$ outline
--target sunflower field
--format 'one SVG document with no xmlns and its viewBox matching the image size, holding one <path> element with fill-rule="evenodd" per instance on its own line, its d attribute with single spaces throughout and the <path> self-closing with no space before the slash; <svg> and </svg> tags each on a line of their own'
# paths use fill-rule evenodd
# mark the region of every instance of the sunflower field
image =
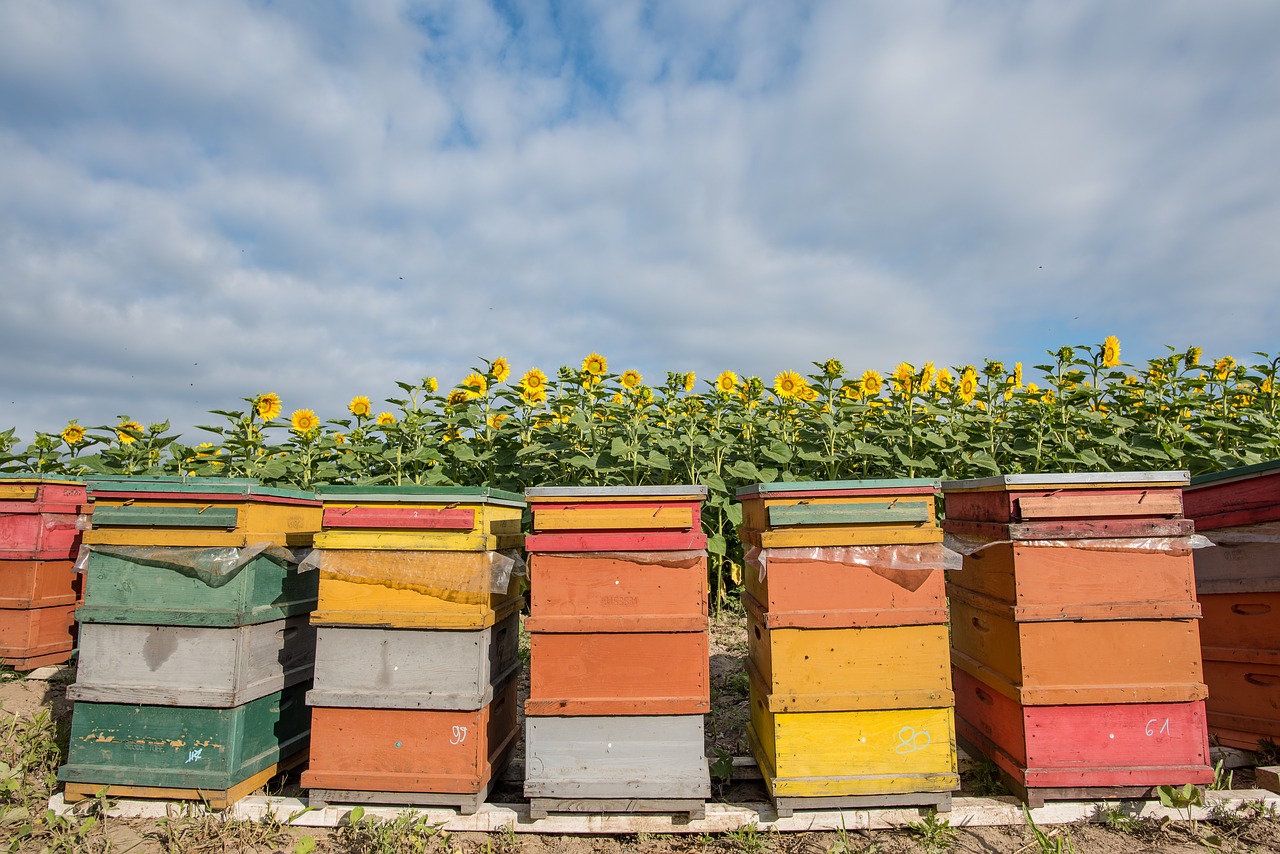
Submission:
<svg viewBox="0 0 1280 854">
<path fill-rule="evenodd" d="M 190 445 L 163 423 L 144 426 L 123 415 L 115 425 L 83 426 L 74 422 L 22 445 L 14 430 L 0 431 L 0 472 L 88 476 L 100 474 L 235 476 L 308 489 L 323 484 L 487 485 L 518 491 L 534 485 L 704 484 L 710 490 L 703 518 L 710 540 L 713 602 L 724 605 L 741 579 L 742 549 L 735 533 L 742 511 L 731 499 L 736 487 L 759 482 L 904 477 L 968 478 L 995 474 L 1120 470 L 1187 469 L 1196 474 L 1280 457 L 1275 384 L 1280 358 L 1258 353 L 1252 365 L 1227 356 L 1206 361 L 1196 346 L 1133 366 L 1121 361 L 1119 343 L 1113 336 L 1098 346 L 1063 346 L 1030 371 L 989 360 L 981 367 L 899 364 L 887 377 L 875 370 L 851 374 L 837 358 L 813 364 L 813 372 L 782 371 L 771 382 L 726 371 L 702 382 L 691 373 L 667 373 L 662 383 L 648 383 L 635 369 L 612 373 L 605 357 L 595 353 L 551 376 L 533 367 L 517 378 L 504 358 L 485 360 L 453 388 L 441 388 L 434 377 L 396 384 L 403 394 L 376 408 L 366 396 L 354 396 L 342 416 L 322 421 L 310 408 L 285 412 L 284 400 L 270 392 L 246 398 L 241 409 L 214 411 L 208 441 Z"/>
</svg>

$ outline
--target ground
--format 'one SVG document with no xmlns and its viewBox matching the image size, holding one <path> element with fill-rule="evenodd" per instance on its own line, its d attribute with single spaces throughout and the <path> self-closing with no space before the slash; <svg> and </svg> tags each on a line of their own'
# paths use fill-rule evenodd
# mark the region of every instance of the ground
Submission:
<svg viewBox="0 0 1280 854">
<path fill-rule="evenodd" d="M 45 814 L 47 799 L 56 788 L 54 774 L 64 755 L 71 705 L 65 698 L 66 682 L 27 680 L 15 674 L 0 674 L 0 841 L 9 851 L 126 852 L 360 852 L 456 852 L 468 854 L 631 854 L 642 852 L 776 852 L 780 854 L 911 854 L 946 850 L 976 854 L 1013 854 L 1074 851 L 1083 854 L 1129 854 L 1133 852 L 1203 852 L 1207 850 L 1280 852 L 1280 820 L 1274 815 L 1245 814 L 1196 824 L 1140 822 L 1114 816 L 1111 824 L 1083 824 L 1042 829 L 1046 837 L 1039 841 L 1027 825 L 989 828 L 950 828 L 942 819 L 896 830 L 838 833 L 766 833 L 750 829 L 714 836 L 681 835 L 606 837 L 568 837 L 510 833 L 449 835 L 408 819 L 383 825 L 366 819 L 332 831 L 232 822 L 175 809 L 168 820 L 149 821 L 106 818 L 89 803 L 83 816 L 62 819 Z M 747 644 L 743 615 L 728 613 L 714 620 L 711 641 L 712 713 L 708 716 L 706 749 L 708 757 L 747 756 L 745 731 L 749 708 L 747 682 L 743 666 Z M 716 799 L 737 804 L 765 801 L 760 782 L 739 780 L 716 786 Z M 490 800 L 506 804 L 521 799 L 518 780 L 501 785 Z M 992 784 L 980 766 L 962 777 L 970 792 Z M 1253 782 L 1247 772 L 1236 772 L 1233 785 L 1246 788 Z M 272 783 L 274 792 L 297 784 L 289 779 Z M 527 669 L 520 694 L 528 694 Z"/>
</svg>

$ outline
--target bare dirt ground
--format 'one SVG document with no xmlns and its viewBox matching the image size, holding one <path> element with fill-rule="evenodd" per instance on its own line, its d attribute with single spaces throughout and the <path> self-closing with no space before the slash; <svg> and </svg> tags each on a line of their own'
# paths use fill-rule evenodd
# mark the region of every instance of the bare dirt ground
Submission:
<svg viewBox="0 0 1280 854">
<path fill-rule="evenodd" d="M 543 836 L 523 833 L 449 834 L 407 819 L 393 826 L 366 821 L 332 831 L 283 827 L 277 823 L 226 822 L 175 808 L 168 820 L 150 821 L 101 818 L 90 803 L 84 815 L 62 820 L 44 813 L 44 804 L 57 785 L 52 775 L 64 757 L 72 704 L 65 700 L 66 683 L 24 679 L 14 674 L 0 674 L 0 845 L 11 851 L 152 852 L 458 852 L 462 854 L 632 854 L 636 852 L 776 852 L 780 854 L 911 854 L 949 850 L 977 854 L 1070 851 L 1093 854 L 1129 854 L 1133 852 L 1280 852 L 1280 818 L 1256 812 L 1196 823 L 1137 821 L 1115 815 L 1110 825 L 1098 823 L 1042 828 L 1047 837 L 1041 842 L 1028 826 L 953 828 L 939 820 L 932 829 L 922 820 L 915 828 L 841 833 L 771 833 L 748 828 L 734 833 L 714 835 L 645 835 L 598 837 Z M 713 621 L 711 648 L 712 713 L 707 717 L 706 753 L 711 758 L 748 755 L 745 732 L 749 713 L 748 686 L 744 665 L 747 646 L 745 624 L 740 614 L 727 614 Z M 717 781 L 715 799 L 731 803 L 760 803 L 767 800 L 761 782 L 749 780 Z M 509 775 L 489 799 L 497 804 L 523 801 L 518 773 Z M 963 774 L 965 791 L 988 795 L 993 781 L 979 770 Z M 272 781 L 272 793 L 296 793 L 296 777 Z M 1236 788 L 1251 787 L 1252 775 L 1237 770 L 1233 781 Z M 521 677 L 521 698 L 528 696 L 527 668 Z M 524 756 L 518 749 L 514 766 L 519 768 Z"/>
</svg>

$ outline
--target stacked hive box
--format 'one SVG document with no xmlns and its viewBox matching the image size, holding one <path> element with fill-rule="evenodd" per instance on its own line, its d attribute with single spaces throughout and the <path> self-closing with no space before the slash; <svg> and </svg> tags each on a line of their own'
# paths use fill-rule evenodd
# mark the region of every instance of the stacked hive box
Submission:
<svg viewBox="0 0 1280 854">
<path fill-rule="evenodd" d="M 307 698 L 313 713 L 312 761 L 301 782 L 311 790 L 311 802 L 427 804 L 456 806 L 467 815 L 477 810 L 509 757 L 517 736 L 518 612 L 523 601 L 512 571 L 519 563 L 522 497 L 484 487 L 324 487 L 324 531 L 318 536 L 319 606 L 311 621 L 319 628 L 314 686 Z"/>
<path fill-rule="evenodd" d="M 743 597 L 748 616 L 751 720 L 748 738 L 779 816 L 790 815 L 793 809 L 930 804 L 948 810 L 951 791 L 959 786 L 948 648 L 942 536 L 933 507 L 937 480 L 895 480 L 760 484 L 737 491 L 743 506 L 742 538 L 749 555 Z"/>
<path fill-rule="evenodd" d="M 312 673 L 315 637 L 306 620 L 316 601 L 315 580 L 295 571 L 293 548 L 308 546 L 320 523 L 320 504 L 311 493 L 268 488 L 243 478 L 99 478 L 89 482 L 96 509 L 93 528 L 83 536 L 88 547 L 77 681 L 67 692 L 74 703 L 68 762 L 60 771 L 68 802 L 93 795 L 105 786 L 113 796 L 200 799 L 220 808 L 253 790 L 279 771 L 305 761 L 310 721 L 303 698 Z"/>
<path fill-rule="evenodd" d="M 702 817 L 711 786 L 704 751 L 703 715 L 710 709 L 706 537 L 701 531 L 700 512 L 705 486 L 535 488 L 527 491 L 534 533 L 527 540 L 530 562 L 531 689 L 526 708 L 526 791 L 534 818 L 553 812 L 679 812 Z"/>
<path fill-rule="evenodd" d="M 1184 494 L 1185 513 L 1216 546 L 1195 551 L 1196 592 L 1203 611 L 1200 633 L 1206 682 L 1208 686 L 1207 715 L 1210 734 L 1219 744 L 1249 750 L 1257 749 L 1261 739 L 1280 743 L 1280 462 L 1271 462 L 1198 477 Z"/>
<path fill-rule="evenodd" d="M 1185 471 L 1094 474 L 1018 475 L 945 483 L 946 532 L 966 540 L 964 570 L 949 579 L 957 727 L 962 743 L 995 762 L 1010 788 L 1031 803 L 1083 796 L 1146 797 L 1155 786 L 1209 782 L 1203 684 L 1190 544 L 1191 522 L 1182 516 L 1181 488 L 1188 481 Z"/>
<path fill-rule="evenodd" d="M 74 643 L 74 611 L 77 597 L 74 582 L 74 561 L 81 540 L 76 520 L 87 511 L 85 485 L 55 478 L 0 475 L 0 663 L 24 671 L 69 661 Z"/>
</svg>

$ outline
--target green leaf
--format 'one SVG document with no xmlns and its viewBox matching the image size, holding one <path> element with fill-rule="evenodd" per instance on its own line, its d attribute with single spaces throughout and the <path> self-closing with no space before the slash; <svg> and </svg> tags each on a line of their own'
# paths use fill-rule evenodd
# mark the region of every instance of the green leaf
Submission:
<svg viewBox="0 0 1280 854">
<path fill-rule="evenodd" d="M 743 460 L 738 460 L 725 468 L 725 472 L 732 477 L 751 483 L 758 483 L 763 481 L 761 473 L 754 464 L 749 461 Z"/>
<path fill-rule="evenodd" d="M 648 455 L 648 464 L 652 467 L 661 470 L 670 470 L 670 463 L 667 457 L 656 450 L 651 450 Z"/>
<path fill-rule="evenodd" d="M 719 534 L 714 534 L 708 537 L 707 548 L 709 553 L 722 556 L 727 553 L 727 547 L 725 538 Z"/>
</svg>

